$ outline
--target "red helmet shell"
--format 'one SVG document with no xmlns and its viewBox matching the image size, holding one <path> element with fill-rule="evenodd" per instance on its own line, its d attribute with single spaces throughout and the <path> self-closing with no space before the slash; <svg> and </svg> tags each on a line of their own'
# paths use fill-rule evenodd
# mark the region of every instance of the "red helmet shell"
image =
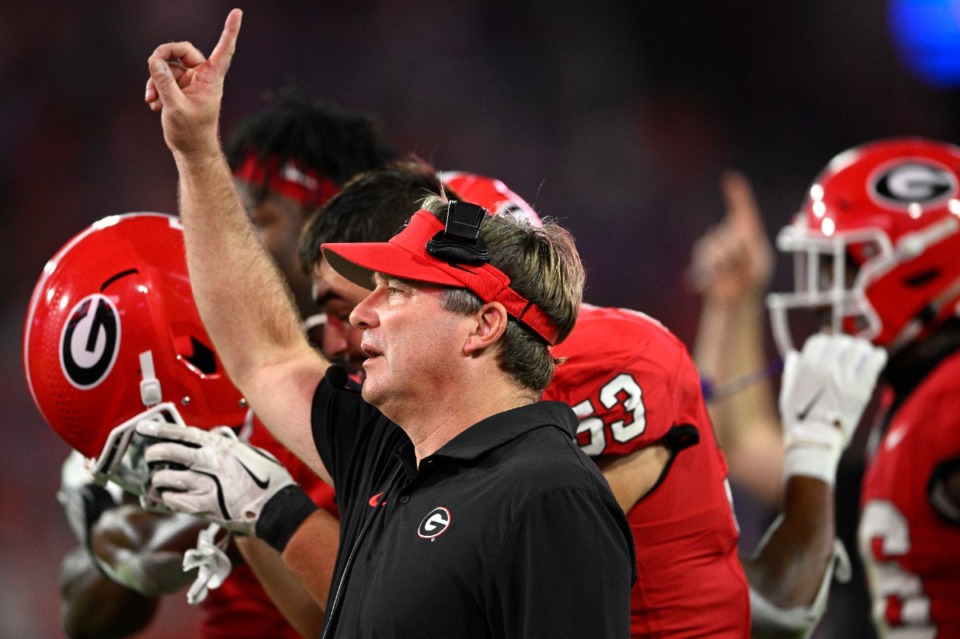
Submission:
<svg viewBox="0 0 960 639">
<path fill-rule="evenodd" d="M 875 344 L 895 349 L 924 335 L 956 310 L 960 291 L 960 147 L 921 138 L 895 138 L 866 144 L 837 155 L 812 183 L 799 216 L 779 235 L 778 247 L 806 257 L 804 279 L 814 294 L 817 265 L 811 260 L 827 258 L 833 259 L 833 272 L 828 278 L 840 279 L 839 274 L 850 273 L 845 291 L 828 298 L 811 294 L 807 306 L 834 305 L 835 328 L 871 339 Z"/>
<path fill-rule="evenodd" d="M 927 227 L 945 217 L 957 217 L 956 204 L 960 182 L 960 148 L 944 143 L 915 138 L 906 138 L 874 142 L 847 151 L 835 157 L 815 180 L 808 191 L 803 208 L 807 228 L 826 236 L 865 229 L 881 229 L 894 244 L 905 235 Z"/>
<path fill-rule="evenodd" d="M 512 215 L 526 220 L 535 226 L 542 226 L 539 216 L 530 204 L 507 187 L 501 180 L 476 174 L 456 171 L 449 171 L 440 173 L 440 181 L 450 188 L 466 201 L 483 207 L 493 215 L 504 214 Z"/>
<path fill-rule="evenodd" d="M 50 426 L 70 446 L 89 457 L 98 457 L 111 430 L 149 408 L 140 391 L 144 375 L 140 362 L 141 353 L 150 352 L 163 401 L 174 403 L 186 423 L 204 428 L 242 424 L 247 411 L 245 401 L 227 377 L 198 315 L 187 274 L 182 230 L 177 217 L 156 213 L 132 213 L 103 218 L 71 239 L 49 261 L 35 287 L 26 316 L 23 341 L 23 358 L 26 378 L 35 403 Z"/>
</svg>

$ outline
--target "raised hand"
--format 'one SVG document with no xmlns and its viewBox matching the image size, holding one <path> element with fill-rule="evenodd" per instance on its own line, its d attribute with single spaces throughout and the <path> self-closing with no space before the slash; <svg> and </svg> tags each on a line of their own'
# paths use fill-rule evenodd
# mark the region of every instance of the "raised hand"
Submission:
<svg viewBox="0 0 960 639">
<path fill-rule="evenodd" d="M 220 38 L 208 60 L 191 42 L 171 42 L 160 45 L 148 58 L 150 77 L 146 84 L 145 101 L 152 110 L 161 112 L 161 119 L 166 143 L 174 154 L 189 155 L 197 153 L 219 154 L 218 123 L 225 77 L 233 57 L 241 23 L 242 11 L 234 8 L 228 15 Z"/>
<path fill-rule="evenodd" d="M 887 360 L 887 352 L 864 339 L 842 334 L 818 333 L 809 338 L 800 352 L 792 351 L 786 357 L 779 404 L 785 437 L 787 474 L 812 476 L 831 483 L 839 457 L 848 444 L 872 394 L 877 379 Z"/>
<path fill-rule="evenodd" d="M 709 300 L 724 303 L 735 303 L 750 295 L 760 296 L 768 286 L 773 270 L 773 251 L 765 234 L 760 214 L 749 182 L 741 173 L 730 171 L 723 176 L 722 186 L 727 212 L 723 221 L 711 229 L 695 243 L 692 253 L 690 276 L 693 286 Z"/>
</svg>

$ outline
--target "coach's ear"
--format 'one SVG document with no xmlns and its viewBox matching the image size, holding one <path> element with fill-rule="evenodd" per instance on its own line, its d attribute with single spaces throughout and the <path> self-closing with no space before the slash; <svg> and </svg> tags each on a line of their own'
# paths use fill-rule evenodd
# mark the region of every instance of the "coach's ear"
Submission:
<svg viewBox="0 0 960 639">
<path fill-rule="evenodd" d="M 506 330 L 509 318 L 506 310 L 502 303 L 496 302 L 486 303 L 472 316 L 475 321 L 465 342 L 463 351 L 465 355 L 475 356 L 481 354 L 488 348 L 497 344 Z"/>
</svg>

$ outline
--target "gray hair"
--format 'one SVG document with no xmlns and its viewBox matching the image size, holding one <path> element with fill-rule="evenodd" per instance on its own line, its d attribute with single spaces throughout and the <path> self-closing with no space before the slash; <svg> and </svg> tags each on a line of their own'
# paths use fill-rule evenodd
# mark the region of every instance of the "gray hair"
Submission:
<svg viewBox="0 0 960 639">
<path fill-rule="evenodd" d="M 567 230 L 549 220 L 543 220 L 543 227 L 535 227 L 527 221 L 511 216 L 493 216 L 486 219 L 481 229 L 481 236 L 491 255 L 490 263 L 511 278 L 511 288 L 541 309 L 557 326 L 557 343 L 566 338 L 573 328 L 581 305 L 585 274 L 573 238 Z M 542 338 L 511 316 L 501 344 L 497 363 L 521 386 L 541 393 L 551 381 L 556 362 Z M 445 309 L 459 314 L 473 314 L 483 306 L 480 298 L 467 289 L 450 289 L 444 294 L 443 304 Z M 430 196 L 420 206 L 445 221 L 448 201 L 442 197 Z"/>
</svg>

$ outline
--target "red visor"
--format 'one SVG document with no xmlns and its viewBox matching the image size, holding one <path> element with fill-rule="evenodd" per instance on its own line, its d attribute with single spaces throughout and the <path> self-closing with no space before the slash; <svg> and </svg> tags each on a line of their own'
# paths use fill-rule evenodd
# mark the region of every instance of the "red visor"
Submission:
<svg viewBox="0 0 960 639">
<path fill-rule="evenodd" d="M 268 156 L 264 161 L 252 149 L 233 173 L 235 178 L 255 184 L 262 184 L 269 189 L 292 199 L 307 207 L 319 207 L 341 190 L 334 181 L 292 159 L 281 164 L 275 156 Z"/>
<path fill-rule="evenodd" d="M 394 277 L 449 287 L 465 288 L 473 292 L 484 302 L 500 302 L 510 315 L 532 330 L 549 344 L 554 345 L 558 331 L 556 324 L 537 306 L 530 302 L 510 287 L 510 280 L 508 276 L 490 264 L 475 266 L 463 264 L 452 264 L 429 255 L 426 249 L 427 243 L 438 233 L 444 231 L 444 223 L 429 211 L 420 210 L 410 220 L 405 228 L 388 242 L 356 243 L 326 243 L 321 246 L 324 257 L 335 270 L 349 280 L 368 289 L 373 289 L 373 273 L 377 272 Z"/>
</svg>

